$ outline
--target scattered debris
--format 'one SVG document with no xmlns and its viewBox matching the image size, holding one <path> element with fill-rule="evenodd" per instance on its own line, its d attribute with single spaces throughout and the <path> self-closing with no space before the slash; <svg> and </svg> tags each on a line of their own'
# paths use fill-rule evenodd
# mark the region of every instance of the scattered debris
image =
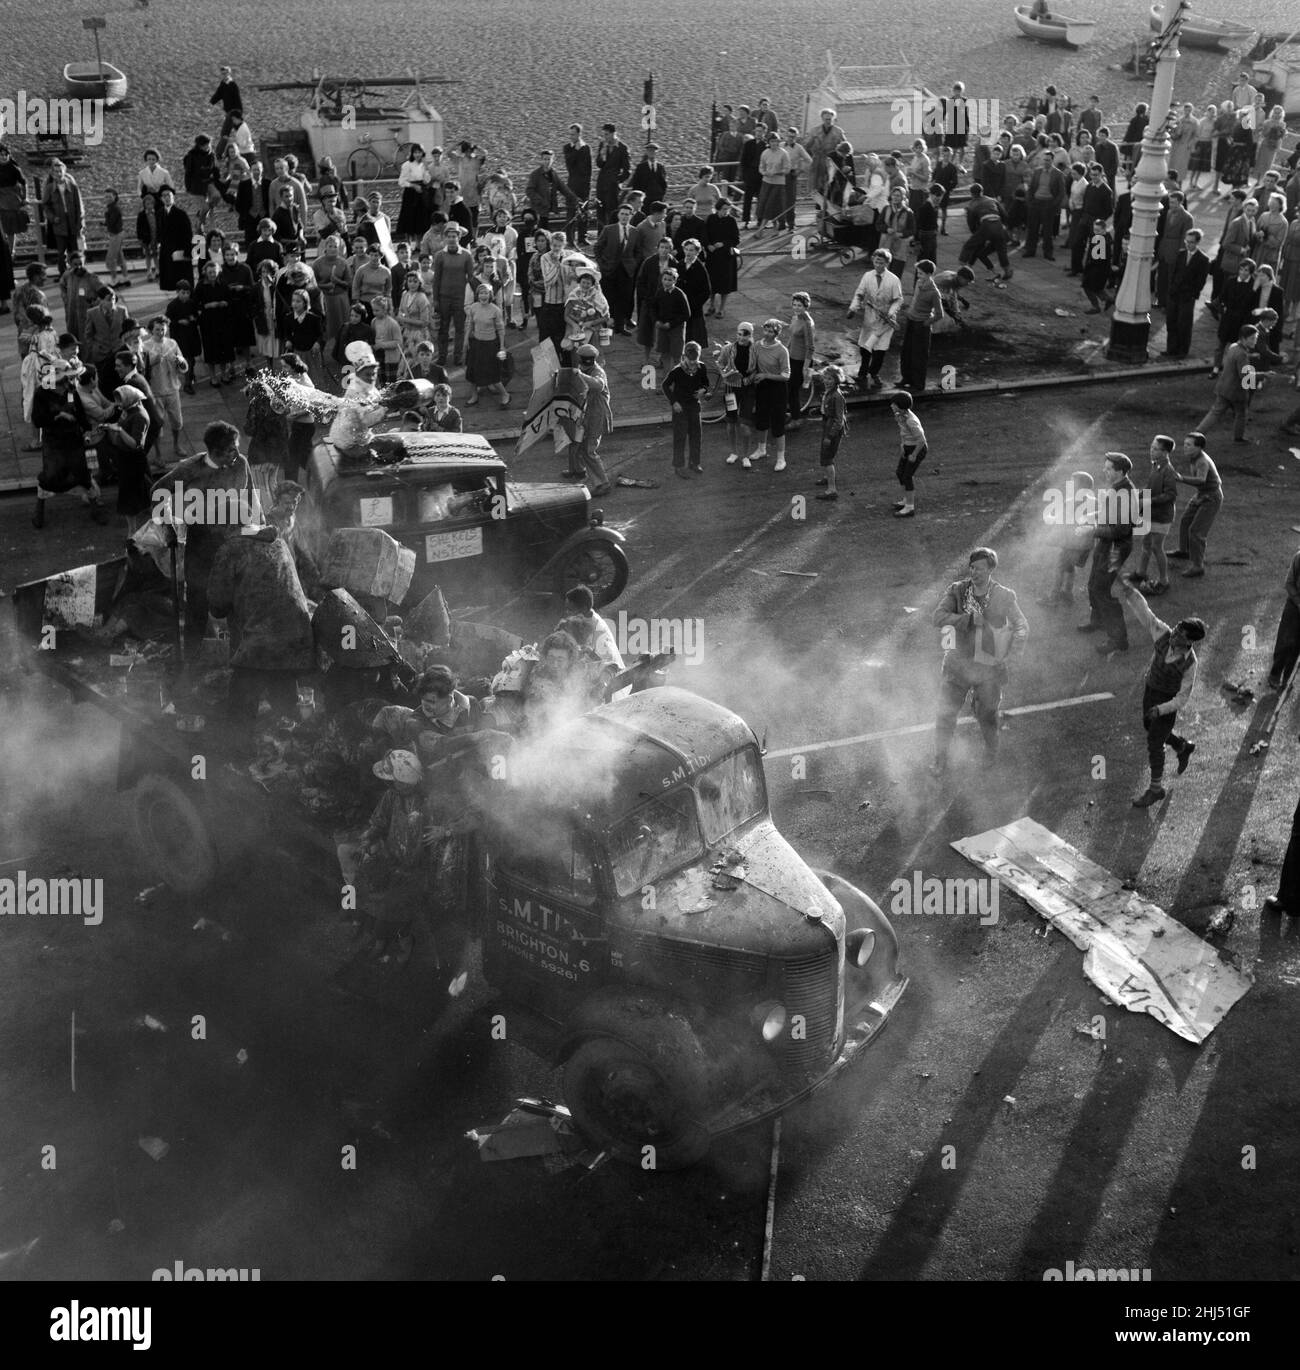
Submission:
<svg viewBox="0 0 1300 1370">
<path fill-rule="evenodd" d="M 1254 690 L 1244 683 L 1238 683 L 1230 681 L 1225 681 L 1222 687 L 1226 692 L 1234 696 L 1235 702 L 1246 703 L 1256 698 Z"/>
<path fill-rule="evenodd" d="M 857 806 L 857 811 L 860 812 L 872 807 L 871 801 L 863 800 Z"/>
<path fill-rule="evenodd" d="M 238 1065 L 242 1066 L 248 1062 L 249 1055 L 246 1049 L 241 1048 L 236 1054 L 235 1059 Z"/>
<path fill-rule="evenodd" d="M 1074 1026 L 1074 1033 L 1085 1036 L 1095 1040 L 1104 1040 L 1104 1026 L 1101 1024 L 1083 1024 Z"/>
<path fill-rule="evenodd" d="M 0 1271 L 7 1271 L 10 1267 L 17 1268 L 22 1266 L 31 1252 L 39 1242 L 40 1238 L 36 1237 L 21 1246 L 17 1247 L 5 1252 L 0 1252 Z"/>
<path fill-rule="evenodd" d="M 1066 318 L 1073 317 L 1073 312 L 1059 307 L 1054 308 L 1054 313 L 1057 317 Z"/>
<path fill-rule="evenodd" d="M 142 1137 L 137 1140 L 139 1145 L 153 1160 L 158 1161 L 167 1155 L 170 1149 L 170 1144 L 158 1137 Z"/>
<path fill-rule="evenodd" d="M 919 611 L 917 608 L 908 606 L 903 606 L 906 614 L 914 614 Z"/>
<path fill-rule="evenodd" d="M 732 847 L 723 851 L 710 869 L 713 888 L 724 891 L 729 891 L 739 888 L 746 878 L 747 871 L 741 852 Z"/>
<path fill-rule="evenodd" d="M 770 577 L 771 573 L 755 568 L 746 568 L 751 573 L 766 577 Z"/>
<path fill-rule="evenodd" d="M 499 1124 L 479 1126 L 466 1133 L 466 1139 L 476 1143 L 482 1161 L 499 1161 L 540 1156 L 556 1156 L 565 1151 L 564 1138 L 575 1144 L 568 1149 L 572 1152 L 580 1149 L 569 1110 L 544 1099 L 520 1098 Z"/>
<path fill-rule="evenodd" d="M 789 570 L 778 570 L 776 574 L 793 577 L 810 578 L 818 578 L 820 573 Z"/>
<path fill-rule="evenodd" d="M 660 482 L 651 479 L 635 478 L 619 475 L 615 481 L 615 485 L 622 488 L 656 489 L 660 488 Z"/>
<path fill-rule="evenodd" d="M 218 923 L 205 917 L 200 917 L 193 927 L 194 931 L 211 931 L 217 934 L 220 940 L 227 943 L 233 940 L 233 934 Z"/>
<path fill-rule="evenodd" d="M 113 1218 L 108 1225 L 107 1231 L 111 1234 L 115 1235 L 125 1230 L 125 1225 L 123 1221 L 118 1218 Z"/>
<path fill-rule="evenodd" d="M 1004 1097 L 1002 1102 L 1010 1108 L 1014 1108 L 1018 1102 L 1014 1096 L 1008 1095 Z"/>
<path fill-rule="evenodd" d="M 135 902 L 139 904 L 148 904 L 160 892 L 166 888 L 165 884 L 160 884 L 147 887 L 138 892 L 135 898 Z"/>
<path fill-rule="evenodd" d="M 1235 910 L 1226 907 L 1217 911 L 1211 918 L 1207 926 L 1205 936 L 1210 937 L 1226 936 L 1230 931 L 1235 921 Z"/>
<path fill-rule="evenodd" d="M 153 1031 L 164 1032 L 168 1030 L 164 1024 L 149 1014 L 146 1014 L 135 1020 L 135 1025 L 145 1027 Z"/>
<path fill-rule="evenodd" d="M 1268 750 L 1270 743 L 1265 739 L 1261 739 L 1254 744 L 1249 750 L 1249 755 L 1259 755 Z"/>
</svg>

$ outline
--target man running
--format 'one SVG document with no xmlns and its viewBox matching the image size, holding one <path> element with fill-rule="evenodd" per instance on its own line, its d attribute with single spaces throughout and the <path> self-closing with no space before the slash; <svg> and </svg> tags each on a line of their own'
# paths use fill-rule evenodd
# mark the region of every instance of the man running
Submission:
<svg viewBox="0 0 1300 1370">
<path fill-rule="evenodd" d="M 1007 678 L 1009 661 L 1023 654 L 1029 627 L 1013 590 L 993 581 L 992 573 L 999 562 L 995 550 L 980 546 L 969 554 L 969 576 L 951 584 L 931 617 L 940 631 L 944 652 L 939 710 L 936 722 L 936 750 L 930 773 L 938 778 L 946 774 L 948 753 L 958 716 L 969 697 L 983 736 L 986 760 L 993 763 L 998 753 L 999 715 L 1003 685 Z"/>
<path fill-rule="evenodd" d="M 1197 660 L 1192 644 L 1203 640 L 1207 632 L 1205 622 L 1195 617 L 1181 619 L 1172 629 L 1154 614 L 1131 580 L 1122 580 L 1119 587 L 1130 608 L 1152 637 L 1155 648 L 1145 676 L 1142 709 L 1151 778 L 1148 788 L 1132 801 L 1135 807 L 1146 808 L 1164 798 L 1167 792 L 1162 785 L 1166 747 L 1172 748 L 1177 758 L 1177 774 L 1183 774 L 1196 745 L 1173 733 L 1178 710 L 1187 703 L 1195 683 Z"/>
</svg>

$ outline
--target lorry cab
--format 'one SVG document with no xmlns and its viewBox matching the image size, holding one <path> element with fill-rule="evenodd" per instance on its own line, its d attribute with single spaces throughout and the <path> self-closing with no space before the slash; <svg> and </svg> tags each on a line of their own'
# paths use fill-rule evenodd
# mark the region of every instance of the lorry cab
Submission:
<svg viewBox="0 0 1300 1370">
<path fill-rule="evenodd" d="M 488 982 L 553 1025 L 567 1102 L 580 1129 L 602 1148 L 639 1164 L 669 1169 L 698 1159 L 713 1137 L 775 1114 L 829 1079 L 858 1054 L 884 1025 L 907 982 L 897 974 L 897 942 L 881 909 L 847 882 L 810 868 L 778 832 L 770 815 L 759 746 L 751 729 L 733 712 L 689 692 L 662 686 L 604 705 L 546 737 L 544 748 L 522 743 L 510 760 L 511 779 L 497 790 L 483 834 L 482 964 Z"/>
<path fill-rule="evenodd" d="M 562 593 L 580 583 L 589 585 L 598 604 L 611 602 L 625 587 L 629 570 L 620 534 L 605 527 L 584 486 L 560 482 L 517 482 L 509 479 L 507 466 L 486 438 L 475 434 L 399 431 L 374 435 L 367 458 L 346 458 L 327 441 L 316 444 L 306 473 L 307 494 L 298 522 L 309 548 L 319 557 L 331 531 L 347 527 L 379 527 L 416 553 L 416 569 L 408 599 L 417 600 L 437 584 L 450 599 L 474 602 L 531 588 Z"/>
</svg>

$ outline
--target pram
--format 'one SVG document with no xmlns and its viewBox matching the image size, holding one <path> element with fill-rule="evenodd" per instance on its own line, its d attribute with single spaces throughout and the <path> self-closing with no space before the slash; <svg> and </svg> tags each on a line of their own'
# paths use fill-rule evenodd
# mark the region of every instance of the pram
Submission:
<svg viewBox="0 0 1300 1370">
<path fill-rule="evenodd" d="M 833 191 L 813 193 L 816 227 L 808 239 L 808 247 L 813 250 L 835 252 L 843 264 L 850 264 L 860 252 L 865 253 L 873 249 L 879 236 L 876 225 L 877 211 L 863 199 L 860 203 L 842 204 Z M 849 200 L 862 194 L 858 191 L 850 190 Z"/>
</svg>

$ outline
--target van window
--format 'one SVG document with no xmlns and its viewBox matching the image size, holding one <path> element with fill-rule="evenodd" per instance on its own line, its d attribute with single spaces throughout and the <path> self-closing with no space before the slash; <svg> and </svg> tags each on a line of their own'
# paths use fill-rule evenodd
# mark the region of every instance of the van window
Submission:
<svg viewBox="0 0 1300 1370">
<path fill-rule="evenodd" d="M 500 862 L 501 868 L 507 875 L 572 902 L 586 906 L 594 902 L 596 890 L 592 863 L 580 846 L 570 838 L 535 850 L 510 849 Z"/>
<path fill-rule="evenodd" d="M 762 770 L 755 748 L 749 747 L 720 760 L 697 778 L 696 787 L 700 802 L 700 816 L 706 843 L 712 845 L 764 811 L 766 802 Z"/>
<path fill-rule="evenodd" d="M 422 523 L 450 521 L 472 517 L 489 509 L 494 490 L 489 476 L 473 475 L 434 485 L 418 489 L 418 520 Z"/>
<path fill-rule="evenodd" d="M 624 896 L 658 880 L 701 854 L 703 849 L 692 790 L 682 787 L 643 806 L 614 828 L 610 843 L 612 865 L 617 893 Z"/>
</svg>

